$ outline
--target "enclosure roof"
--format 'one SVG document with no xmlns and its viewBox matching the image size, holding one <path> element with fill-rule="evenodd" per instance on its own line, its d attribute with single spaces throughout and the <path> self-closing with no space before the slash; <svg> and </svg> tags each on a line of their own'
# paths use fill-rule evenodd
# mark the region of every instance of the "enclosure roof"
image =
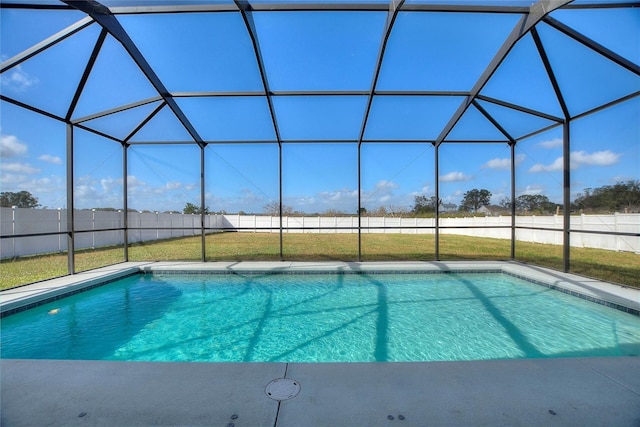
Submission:
<svg viewBox="0 0 640 427">
<path fill-rule="evenodd" d="M 564 0 L 460 0 L 322 1 L 170 0 L 36 1 L 2 0 L 2 100 L 125 144 L 252 142 L 268 143 L 309 142 L 425 142 L 437 145 L 449 142 L 504 142 L 509 144 L 640 95 L 640 3 L 628 1 Z M 36 89 L 21 90 L 4 82 L 25 79 L 38 66 L 49 70 Z"/>
</svg>

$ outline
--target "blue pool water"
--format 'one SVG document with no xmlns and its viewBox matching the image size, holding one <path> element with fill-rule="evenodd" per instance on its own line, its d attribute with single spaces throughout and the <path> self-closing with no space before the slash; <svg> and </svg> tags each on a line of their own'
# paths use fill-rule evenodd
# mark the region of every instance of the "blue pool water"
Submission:
<svg viewBox="0 0 640 427">
<path fill-rule="evenodd" d="M 254 361 L 331 362 L 471 360 L 517 358 L 640 355 L 640 317 L 567 295 L 508 275 L 471 273 L 467 274 L 379 274 L 165 275 L 137 275 L 6 317 L 1 321 L 2 358 L 83 359 L 142 361 L 190 361 L 227 362 Z"/>
</svg>

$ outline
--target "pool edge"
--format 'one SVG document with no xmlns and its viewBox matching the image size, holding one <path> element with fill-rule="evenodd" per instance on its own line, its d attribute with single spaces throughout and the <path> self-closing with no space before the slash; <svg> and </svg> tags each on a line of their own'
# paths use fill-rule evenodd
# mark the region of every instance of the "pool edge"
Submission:
<svg viewBox="0 0 640 427">
<path fill-rule="evenodd" d="M 93 288 L 127 276 L 140 273 L 149 274 L 314 274 L 322 273 L 349 274 L 429 273 L 433 274 L 446 273 L 469 273 L 500 272 L 583 299 L 638 316 L 640 316 L 640 290 L 545 268 L 512 261 L 427 261 L 421 262 L 410 261 L 406 262 L 206 262 L 167 262 L 125 263 L 58 278 L 0 292 L 0 318 Z"/>
</svg>

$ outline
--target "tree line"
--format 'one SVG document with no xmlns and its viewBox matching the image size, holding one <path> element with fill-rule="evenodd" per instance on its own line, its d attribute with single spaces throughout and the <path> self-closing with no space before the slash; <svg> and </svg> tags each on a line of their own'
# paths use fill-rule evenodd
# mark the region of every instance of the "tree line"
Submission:
<svg viewBox="0 0 640 427">
<path fill-rule="evenodd" d="M 416 195 L 410 209 L 390 206 L 386 207 L 381 206 L 371 210 L 361 207 L 359 214 L 365 216 L 431 216 L 436 210 L 448 212 L 481 213 L 496 212 L 507 214 L 511 212 L 512 201 L 508 198 L 504 198 L 497 204 L 491 205 L 492 192 L 485 189 L 473 189 L 464 193 L 459 206 L 444 204 L 434 196 Z M 640 180 L 626 180 L 593 189 L 587 188 L 575 198 L 571 205 L 571 212 L 598 214 L 617 212 L 626 212 L 633 213 L 640 212 Z M 525 195 L 517 196 L 514 201 L 516 212 L 525 214 L 546 215 L 555 213 L 560 205 L 549 200 L 545 195 Z M 28 191 L 0 193 L 0 207 L 36 208 L 40 207 L 39 200 Z M 293 207 L 273 201 L 264 206 L 263 213 L 277 217 L 282 209 L 282 215 L 311 215 L 307 213 L 294 211 Z M 188 214 L 227 214 L 224 210 L 213 212 L 206 205 L 204 209 L 188 201 L 181 213 Z M 330 216 L 346 216 L 351 215 L 331 208 L 319 215 Z M 114 208 L 96 208 L 96 210 L 117 210 Z M 168 212 L 179 213 L 178 211 L 166 211 Z M 238 214 L 246 214 L 241 210 Z"/>
<path fill-rule="evenodd" d="M 588 188 L 578 195 L 571 205 L 571 212 L 598 214 L 621 212 L 635 213 L 640 212 L 640 180 L 620 181 L 613 185 L 608 185 L 593 189 Z M 461 212 L 477 213 L 484 208 L 489 208 L 506 213 L 510 213 L 513 202 L 517 213 L 546 215 L 555 213 L 560 205 L 551 201 L 544 195 L 520 195 L 512 202 L 510 198 L 504 198 L 496 205 L 490 205 L 492 193 L 485 189 L 473 189 L 464 193 L 460 204 L 457 210 Z M 416 195 L 411 212 L 416 215 L 434 214 L 437 206 L 442 210 L 443 204 L 441 200 L 437 201 L 435 196 L 428 197 L 423 195 Z"/>
</svg>

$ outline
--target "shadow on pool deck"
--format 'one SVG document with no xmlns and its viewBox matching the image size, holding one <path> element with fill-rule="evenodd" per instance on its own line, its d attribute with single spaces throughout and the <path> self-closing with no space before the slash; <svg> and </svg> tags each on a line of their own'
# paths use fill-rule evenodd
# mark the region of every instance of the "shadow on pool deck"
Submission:
<svg viewBox="0 0 640 427">
<path fill-rule="evenodd" d="M 392 426 L 638 426 L 640 422 L 640 357 L 601 358 L 532 359 L 472 362 L 295 364 L 275 363 L 162 363 L 83 361 L 1 360 L 1 418 L 3 426 L 74 426 L 145 426 L 152 425 L 185 426 L 285 427 L 324 426 Z M 303 389 L 293 400 L 279 402 L 265 396 L 265 387 L 271 380 L 287 376 L 299 382 Z"/>
</svg>

